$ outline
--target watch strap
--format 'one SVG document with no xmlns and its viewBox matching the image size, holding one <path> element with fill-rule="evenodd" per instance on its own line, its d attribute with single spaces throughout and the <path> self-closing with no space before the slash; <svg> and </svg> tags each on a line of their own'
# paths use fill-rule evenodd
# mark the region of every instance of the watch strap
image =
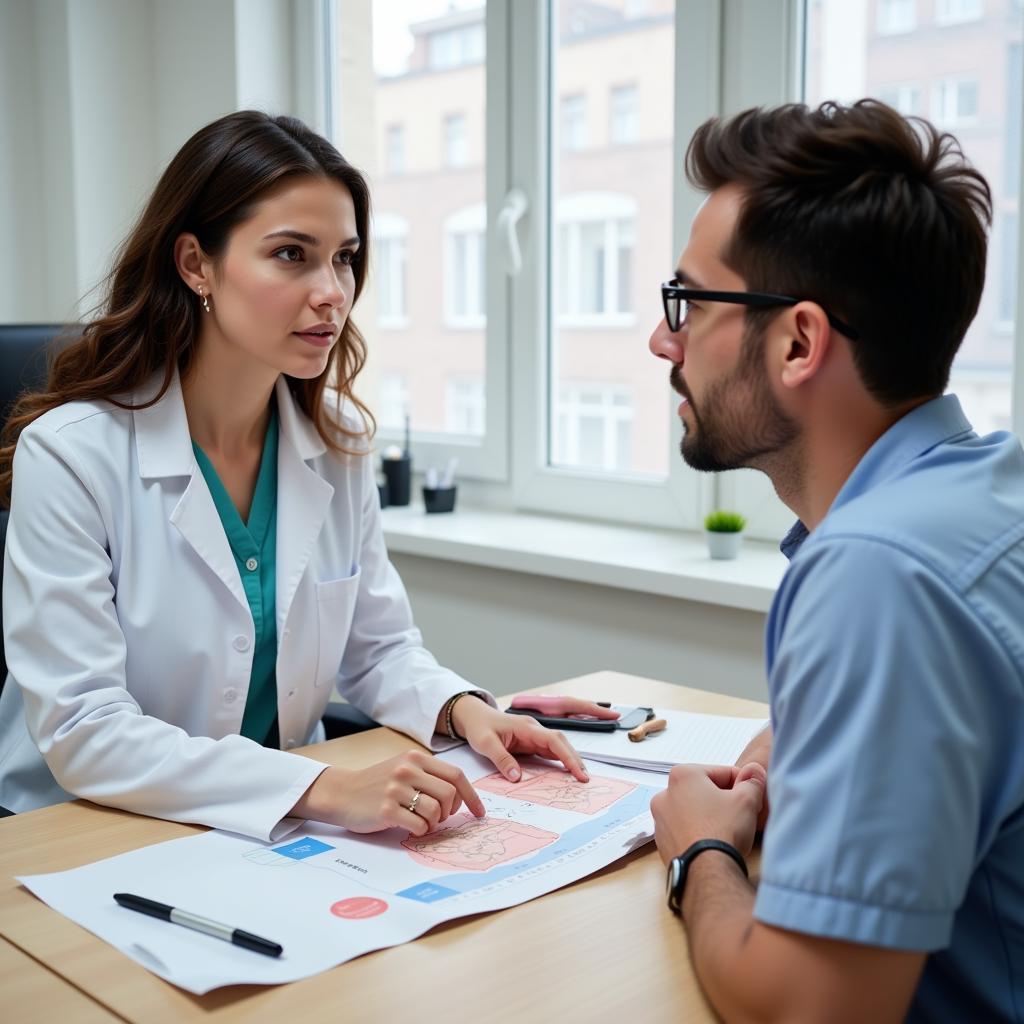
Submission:
<svg viewBox="0 0 1024 1024">
<path fill-rule="evenodd" d="M 668 873 L 668 906 L 677 916 L 681 916 L 683 897 L 689 868 L 694 859 L 702 853 L 711 850 L 725 853 L 739 866 L 745 877 L 750 877 L 745 859 L 738 849 L 724 840 L 714 839 L 703 839 L 695 842 L 682 853 L 670 862 Z"/>
</svg>

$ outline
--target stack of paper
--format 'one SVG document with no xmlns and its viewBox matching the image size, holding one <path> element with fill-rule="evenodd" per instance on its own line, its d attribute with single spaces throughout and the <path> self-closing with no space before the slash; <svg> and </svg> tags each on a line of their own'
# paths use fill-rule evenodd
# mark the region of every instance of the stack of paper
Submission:
<svg viewBox="0 0 1024 1024">
<path fill-rule="evenodd" d="M 657 717 L 665 719 L 668 724 L 666 730 L 648 735 L 642 742 L 631 741 L 625 731 L 573 733 L 569 737 L 580 754 L 587 759 L 619 766 L 666 773 L 677 763 L 732 764 L 751 739 L 767 725 L 767 720 L 693 713 L 680 711 L 657 712 Z"/>
</svg>

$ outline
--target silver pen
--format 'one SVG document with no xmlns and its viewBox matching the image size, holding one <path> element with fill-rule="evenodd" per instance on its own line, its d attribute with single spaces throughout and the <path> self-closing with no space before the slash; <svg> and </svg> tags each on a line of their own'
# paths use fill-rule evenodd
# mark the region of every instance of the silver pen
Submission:
<svg viewBox="0 0 1024 1024">
<path fill-rule="evenodd" d="M 219 938 L 241 947 L 273 957 L 280 957 L 284 950 L 281 945 L 238 928 L 216 922 L 204 917 L 139 896 L 125 893 L 115 893 L 113 897 L 120 906 Z"/>
</svg>

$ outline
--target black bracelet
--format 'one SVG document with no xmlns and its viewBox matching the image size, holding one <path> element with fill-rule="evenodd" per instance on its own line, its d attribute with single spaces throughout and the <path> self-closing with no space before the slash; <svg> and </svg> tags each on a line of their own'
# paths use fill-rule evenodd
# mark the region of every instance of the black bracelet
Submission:
<svg viewBox="0 0 1024 1024">
<path fill-rule="evenodd" d="M 745 877 L 749 877 L 746 861 L 740 852 L 729 843 L 718 839 L 703 839 L 695 842 L 680 855 L 676 857 L 669 863 L 667 881 L 667 898 L 668 906 L 677 916 L 681 916 L 683 897 L 689 868 L 694 859 L 705 851 L 714 850 L 727 854 L 739 866 Z"/>
<path fill-rule="evenodd" d="M 462 697 L 469 695 L 474 696 L 481 700 L 485 699 L 476 691 L 462 691 L 452 696 L 447 702 L 444 708 L 444 718 L 446 731 L 450 739 L 458 741 L 465 741 L 465 737 L 460 736 L 455 730 L 453 720 L 453 713 L 456 702 Z"/>
</svg>

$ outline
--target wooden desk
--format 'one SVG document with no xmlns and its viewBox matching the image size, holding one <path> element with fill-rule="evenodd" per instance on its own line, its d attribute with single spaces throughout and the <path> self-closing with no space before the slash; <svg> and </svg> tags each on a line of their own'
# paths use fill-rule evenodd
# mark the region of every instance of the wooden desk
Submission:
<svg viewBox="0 0 1024 1024">
<path fill-rule="evenodd" d="M 307 979 L 277 987 L 232 986 L 197 997 L 168 984 L 39 901 L 15 882 L 14 875 L 61 870 L 202 830 L 196 827 L 150 819 L 78 801 L 0 820 L 0 936 L 31 959 L 32 968 L 4 980 L 0 1013 L 6 1021 L 25 1021 L 45 1003 L 52 1021 L 71 994 L 102 1015 L 99 1005 L 127 1021 L 150 1024 L 198 1021 L 245 1022 L 297 1020 L 386 1024 L 407 1017 L 443 1018 L 446 1022 L 578 1021 L 703 1022 L 715 1019 L 695 983 L 681 925 L 664 907 L 664 871 L 653 843 L 580 882 L 520 906 L 443 924 L 415 941 L 367 955 Z M 566 692 L 595 699 L 714 713 L 767 717 L 766 705 L 604 671 L 543 688 L 545 692 Z M 352 768 L 365 766 L 409 748 L 408 738 L 380 729 L 305 749 L 319 759 Z M 68 1020 L 90 1019 L 70 1012 Z"/>
</svg>

